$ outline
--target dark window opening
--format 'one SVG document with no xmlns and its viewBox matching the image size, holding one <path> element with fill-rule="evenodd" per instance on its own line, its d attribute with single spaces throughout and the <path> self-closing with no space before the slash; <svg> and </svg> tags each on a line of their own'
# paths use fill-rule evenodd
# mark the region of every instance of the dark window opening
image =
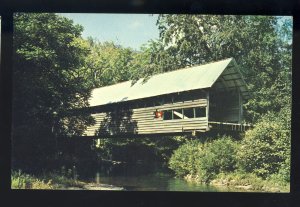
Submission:
<svg viewBox="0 0 300 207">
<path fill-rule="evenodd" d="M 146 108 L 147 107 L 152 107 L 152 106 L 151 102 L 148 101 L 144 103 L 144 107 Z"/>
<path fill-rule="evenodd" d="M 168 111 L 164 111 L 163 115 L 163 119 L 166 120 L 172 120 L 172 110 L 166 110 Z"/>
<path fill-rule="evenodd" d="M 206 107 L 193 107 L 193 108 L 175 109 L 171 110 L 161 111 L 163 115 L 163 120 L 171 120 L 184 119 L 188 119 L 197 118 L 206 117 Z"/>
<path fill-rule="evenodd" d="M 179 94 L 174 94 L 173 97 L 173 103 L 182 102 L 183 101 L 182 96 L 178 93 Z"/>
<path fill-rule="evenodd" d="M 195 110 L 195 118 L 202 117 L 206 117 L 206 108 L 204 107 L 196 107 Z"/>
<path fill-rule="evenodd" d="M 153 102 L 153 106 L 159 106 L 164 105 L 164 98 L 160 97 L 162 98 L 159 97 L 158 98 L 154 98 Z"/>
<path fill-rule="evenodd" d="M 183 119 L 183 109 L 174 109 L 173 112 L 173 119 Z"/>
<path fill-rule="evenodd" d="M 164 104 L 169 104 L 173 103 L 172 100 L 172 96 L 166 96 L 164 99 L 165 103 L 164 101 Z"/>
<path fill-rule="evenodd" d="M 194 110 L 193 109 L 195 108 L 187 108 L 183 109 L 184 111 L 184 118 L 186 119 L 190 118 L 194 118 Z"/>
</svg>

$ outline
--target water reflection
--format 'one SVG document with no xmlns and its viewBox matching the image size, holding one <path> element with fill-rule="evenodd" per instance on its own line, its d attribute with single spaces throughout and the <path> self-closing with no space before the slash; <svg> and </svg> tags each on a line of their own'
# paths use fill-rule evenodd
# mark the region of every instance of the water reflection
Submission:
<svg viewBox="0 0 300 207">
<path fill-rule="evenodd" d="M 152 166 L 133 164 L 135 165 L 126 164 L 122 164 L 106 166 L 102 165 L 93 169 L 89 169 L 85 173 L 81 172 L 80 175 L 80 179 L 90 182 L 92 182 L 111 185 L 119 187 L 123 187 L 125 190 L 134 191 L 192 191 L 205 192 L 228 191 L 236 191 L 236 189 L 232 190 L 225 187 L 221 188 L 217 188 L 212 186 L 200 184 L 186 182 L 185 180 L 178 178 L 174 178 L 174 175 L 167 169 L 162 167 L 160 168 Z"/>
</svg>

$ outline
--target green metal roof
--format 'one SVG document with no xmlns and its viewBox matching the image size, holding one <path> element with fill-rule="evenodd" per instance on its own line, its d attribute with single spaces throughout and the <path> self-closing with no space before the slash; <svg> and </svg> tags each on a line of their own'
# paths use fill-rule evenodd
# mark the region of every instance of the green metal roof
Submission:
<svg viewBox="0 0 300 207">
<path fill-rule="evenodd" d="M 133 86 L 132 81 L 128 81 L 109 86 L 93 89 L 91 97 L 89 101 L 90 106 L 94 106 L 103 105 L 120 102 L 139 99 L 178 92 L 215 87 L 219 89 L 222 88 L 229 88 L 238 87 L 245 99 L 249 96 L 245 81 L 244 81 L 236 63 L 232 57 L 227 59 L 207 64 L 177 70 L 160 74 L 154 75 L 145 82 L 141 79 L 137 81 Z"/>
</svg>

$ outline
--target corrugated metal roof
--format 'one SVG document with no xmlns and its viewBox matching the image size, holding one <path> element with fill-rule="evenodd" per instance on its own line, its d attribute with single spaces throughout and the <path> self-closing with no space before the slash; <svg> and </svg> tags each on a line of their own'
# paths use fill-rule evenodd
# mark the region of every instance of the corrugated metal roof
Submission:
<svg viewBox="0 0 300 207">
<path fill-rule="evenodd" d="M 96 106 L 125 101 L 133 100 L 150 97 L 166 94 L 204 88 L 209 88 L 213 85 L 228 66 L 231 65 L 237 66 L 233 58 L 229 58 L 221 61 L 193 67 L 181 69 L 152 76 L 152 77 L 143 84 L 143 79 L 138 80 L 134 85 L 131 85 L 132 81 L 128 81 L 109 86 L 94 89 L 89 100 L 90 106 Z M 245 84 L 238 70 L 239 76 L 243 83 L 244 86 Z M 233 64 L 229 63 L 233 62 Z"/>
</svg>

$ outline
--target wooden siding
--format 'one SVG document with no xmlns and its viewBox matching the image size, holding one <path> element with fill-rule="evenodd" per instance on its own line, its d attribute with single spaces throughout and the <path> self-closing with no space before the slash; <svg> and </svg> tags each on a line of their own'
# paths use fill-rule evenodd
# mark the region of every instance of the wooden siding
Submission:
<svg viewBox="0 0 300 207">
<path fill-rule="evenodd" d="M 208 130 L 208 117 L 192 118 L 187 119 L 165 120 L 161 118 L 155 118 L 154 113 L 155 111 L 190 108 L 195 107 L 207 107 L 207 99 L 198 99 L 196 100 L 165 104 L 160 106 L 141 108 L 129 109 L 125 111 L 118 113 L 122 115 L 118 117 L 113 114 L 113 112 L 100 113 L 92 114 L 96 122 L 96 124 L 92 126 L 88 127 L 85 133 L 86 136 L 108 135 L 123 134 L 150 134 L 182 132 L 197 130 Z"/>
</svg>

